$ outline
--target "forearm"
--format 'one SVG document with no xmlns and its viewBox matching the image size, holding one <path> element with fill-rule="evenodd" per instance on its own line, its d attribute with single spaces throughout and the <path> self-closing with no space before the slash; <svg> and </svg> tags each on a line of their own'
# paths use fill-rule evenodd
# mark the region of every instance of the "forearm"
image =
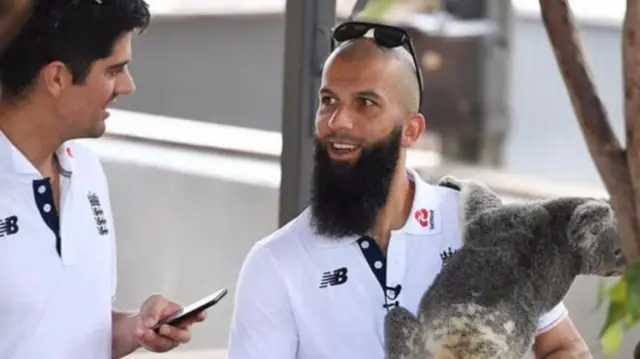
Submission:
<svg viewBox="0 0 640 359">
<path fill-rule="evenodd" d="M 576 338 L 575 340 L 568 342 L 560 347 L 545 353 L 536 353 L 536 359 L 593 359 L 589 349 L 585 342 L 580 338 Z"/>
<path fill-rule="evenodd" d="M 135 337 L 135 332 L 137 324 L 137 313 L 123 312 L 118 312 L 114 310 L 112 313 L 112 358 L 117 359 L 127 356 L 139 348 L 139 344 Z"/>
</svg>

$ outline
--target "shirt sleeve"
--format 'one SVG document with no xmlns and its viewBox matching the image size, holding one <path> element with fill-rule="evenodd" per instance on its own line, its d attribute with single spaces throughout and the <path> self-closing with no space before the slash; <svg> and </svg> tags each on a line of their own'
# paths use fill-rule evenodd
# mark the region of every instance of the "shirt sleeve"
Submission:
<svg viewBox="0 0 640 359">
<path fill-rule="evenodd" d="M 279 273 L 269 249 L 258 243 L 250 251 L 242 265 L 237 283 L 234 311 L 232 316 L 227 353 L 227 359 L 295 359 L 298 345 L 297 331 L 292 313 L 290 301 L 283 276 Z"/>
<path fill-rule="evenodd" d="M 548 331 L 552 329 L 562 321 L 568 315 L 568 311 L 562 301 L 559 304 L 548 312 L 542 315 L 539 320 L 538 327 L 536 335 L 539 335 Z"/>
<path fill-rule="evenodd" d="M 108 181 L 102 165 L 96 159 L 97 167 L 98 165 L 100 179 L 103 185 L 103 206 L 107 222 L 109 233 L 110 247 L 111 277 L 111 300 L 113 304 L 116 300 L 118 281 L 118 273 L 117 250 L 117 243 L 114 219 L 112 209 L 112 205 L 110 197 L 110 191 Z"/>
</svg>

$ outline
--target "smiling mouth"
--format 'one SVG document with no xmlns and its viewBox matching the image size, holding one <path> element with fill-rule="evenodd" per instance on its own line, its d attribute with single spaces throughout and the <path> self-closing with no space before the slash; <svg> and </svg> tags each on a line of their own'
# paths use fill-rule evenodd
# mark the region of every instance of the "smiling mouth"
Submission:
<svg viewBox="0 0 640 359">
<path fill-rule="evenodd" d="M 330 141 L 327 146 L 327 150 L 331 158 L 344 160 L 346 159 L 350 159 L 358 156 L 359 152 L 361 148 L 360 146 L 355 144 L 343 142 L 337 142 Z"/>
</svg>

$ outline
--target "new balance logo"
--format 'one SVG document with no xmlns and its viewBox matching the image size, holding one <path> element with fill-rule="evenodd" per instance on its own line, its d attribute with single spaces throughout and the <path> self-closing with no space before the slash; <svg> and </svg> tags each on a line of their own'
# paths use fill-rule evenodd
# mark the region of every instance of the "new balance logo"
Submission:
<svg viewBox="0 0 640 359">
<path fill-rule="evenodd" d="M 458 250 L 453 251 L 451 247 L 448 247 L 448 249 L 444 251 L 441 252 L 440 255 L 442 262 L 442 266 L 444 266 L 449 258 L 454 255 L 457 251 Z"/>
<path fill-rule="evenodd" d="M 348 271 L 346 267 L 344 267 L 331 271 L 327 271 L 322 274 L 321 282 L 319 288 L 324 288 L 328 286 L 333 286 L 343 284 L 347 281 L 347 273 Z"/>
<path fill-rule="evenodd" d="M 16 216 L 11 216 L 4 219 L 0 219 L 0 238 L 18 233 L 19 229 L 18 222 L 18 217 Z"/>
</svg>

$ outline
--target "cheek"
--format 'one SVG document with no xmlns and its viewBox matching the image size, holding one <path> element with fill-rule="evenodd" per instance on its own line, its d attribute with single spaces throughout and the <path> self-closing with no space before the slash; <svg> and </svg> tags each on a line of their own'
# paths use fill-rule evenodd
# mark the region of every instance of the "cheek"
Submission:
<svg viewBox="0 0 640 359">
<path fill-rule="evenodd" d="M 317 136 L 321 138 L 327 136 L 331 132 L 328 125 L 329 119 L 329 117 L 323 114 L 318 113 L 316 116 L 315 121 L 315 132 Z"/>
<path fill-rule="evenodd" d="M 101 83 L 100 92 L 100 100 L 101 100 L 103 104 L 109 102 L 107 101 L 111 100 L 115 92 L 116 84 L 116 79 L 114 78 L 112 79 L 106 79 Z"/>
<path fill-rule="evenodd" d="M 115 88 L 115 78 L 104 75 L 97 78 L 93 79 L 90 86 L 85 89 L 87 95 L 85 96 L 92 107 L 96 108 L 100 108 L 104 107 L 107 102 L 112 98 Z"/>
</svg>

